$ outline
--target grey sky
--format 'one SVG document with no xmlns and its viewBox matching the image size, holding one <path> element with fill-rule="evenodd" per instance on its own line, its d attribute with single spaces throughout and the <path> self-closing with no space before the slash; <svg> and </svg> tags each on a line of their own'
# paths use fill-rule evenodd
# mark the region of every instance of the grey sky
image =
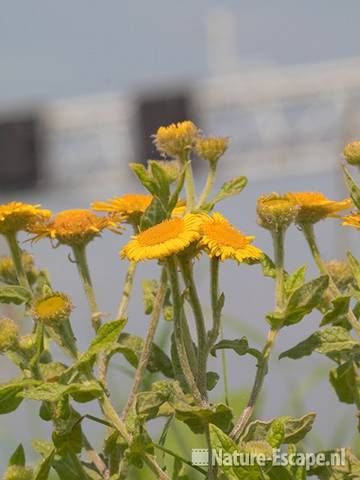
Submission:
<svg viewBox="0 0 360 480">
<path fill-rule="evenodd" d="M 82 0 L 57 2 L 46 0 L 0 0 L 0 98 L 3 102 L 61 97 L 102 92 L 126 87 L 135 88 L 164 79 L 191 78 L 208 74 L 206 19 L 212 8 L 227 8 L 234 19 L 235 33 L 235 50 L 240 67 L 254 61 L 279 64 L 312 62 L 343 57 L 355 56 L 360 53 L 358 23 L 360 4 L 355 0 L 340 1 L 334 0 L 301 1 L 277 0 L 226 0 L 221 2 L 213 0 L 152 0 L 118 0 L 94 1 Z"/>
</svg>

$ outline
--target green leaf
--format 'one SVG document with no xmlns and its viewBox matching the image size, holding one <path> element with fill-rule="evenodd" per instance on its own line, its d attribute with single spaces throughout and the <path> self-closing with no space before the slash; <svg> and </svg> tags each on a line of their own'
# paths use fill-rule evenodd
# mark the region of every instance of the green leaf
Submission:
<svg viewBox="0 0 360 480">
<path fill-rule="evenodd" d="M 13 465 L 25 466 L 26 463 L 25 452 L 22 444 L 20 444 L 14 452 L 10 458 L 9 461 L 8 465 L 10 466 Z"/>
<path fill-rule="evenodd" d="M 53 449 L 40 463 L 35 470 L 34 474 L 33 475 L 33 480 L 47 480 L 49 476 L 50 471 L 55 455 L 55 449 Z"/>
<path fill-rule="evenodd" d="M 245 176 L 240 176 L 232 179 L 224 183 L 217 194 L 214 197 L 205 207 L 206 210 L 212 210 L 217 203 L 222 200 L 238 194 L 244 189 L 247 184 L 248 180 Z"/>
<path fill-rule="evenodd" d="M 329 282 L 329 277 L 325 275 L 317 278 L 297 288 L 289 297 L 285 310 L 282 312 L 270 312 L 266 317 L 271 325 L 275 327 L 294 325 L 299 322 L 316 307 L 318 306 L 324 293 L 328 286 Z"/>
<path fill-rule="evenodd" d="M 330 370 L 329 375 L 329 379 L 337 394 L 339 401 L 345 403 L 350 404 L 354 404 L 358 395 L 360 395 L 360 386 L 356 384 L 358 380 L 355 368 L 353 362 L 346 362 L 338 367 Z"/>
<path fill-rule="evenodd" d="M 258 420 L 250 423 L 241 438 L 241 442 L 258 441 L 268 440 L 270 435 L 270 440 L 275 438 L 274 434 L 279 428 L 280 422 L 284 428 L 282 443 L 286 444 L 297 443 L 302 440 L 311 429 L 313 425 L 316 415 L 315 413 L 309 413 L 299 418 L 297 418 L 286 416 L 279 417 L 266 422 Z M 272 430 L 274 423 L 275 425 L 274 430 Z"/>
<path fill-rule="evenodd" d="M 207 374 L 207 389 L 208 391 L 212 391 L 216 386 L 218 382 L 220 377 L 219 376 L 216 372 L 208 371 Z"/>
<path fill-rule="evenodd" d="M 222 458 L 223 462 L 218 467 L 221 472 L 225 475 L 226 480 L 260 480 L 264 478 L 259 471 L 259 466 L 235 466 L 231 457 L 241 452 L 239 448 L 231 438 L 224 433 L 221 429 L 214 425 L 210 425 L 209 428 L 212 448 L 216 451 L 222 453 Z M 228 456 L 230 461 L 226 461 Z"/>
<path fill-rule="evenodd" d="M 222 349 L 231 349 L 240 356 L 247 354 L 252 355 L 259 360 L 263 359 L 262 358 L 262 353 L 255 349 L 249 347 L 248 341 L 246 337 L 242 337 L 241 339 L 227 340 L 222 340 L 216 344 L 214 346 L 211 350 L 211 354 L 216 358 L 216 351 Z"/>
<path fill-rule="evenodd" d="M 82 383 L 73 383 L 69 385 L 65 385 L 53 382 L 49 383 L 44 383 L 26 388 L 17 395 L 21 398 L 25 398 L 38 401 L 43 401 L 56 402 L 61 400 L 66 395 L 71 395 L 78 398 L 86 398 L 90 400 L 98 397 L 103 394 L 103 390 L 97 381 L 87 381 Z"/>
<path fill-rule="evenodd" d="M 285 467 L 281 466 L 273 466 L 269 472 L 268 473 L 270 480 L 295 480 L 291 474 Z"/>
<path fill-rule="evenodd" d="M 319 326 L 324 326 L 330 324 L 337 325 L 341 324 L 341 326 L 348 324 L 347 317 L 349 309 L 350 303 L 350 296 L 340 296 L 330 302 L 332 303 L 332 308 L 326 312 Z"/>
<path fill-rule="evenodd" d="M 273 262 L 269 256 L 264 253 L 260 261 L 262 267 L 263 275 L 267 277 L 274 278 L 276 277 L 276 270 L 274 262 Z"/>
<path fill-rule="evenodd" d="M 345 166 L 343 166 L 344 175 L 345 177 L 345 181 L 351 197 L 355 205 L 359 210 L 360 208 L 360 189 L 349 172 Z"/>
<path fill-rule="evenodd" d="M 360 262 L 354 257 L 350 251 L 347 252 L 347 256 L 348 262 L 350 267 L 354 278 L 359 289 L 360 287 Z"/>
<path fill-rule="evenodd" d="M 303 285 L 305 281 L 305 274 L 307 269 L 307 265 L 302 265 L 304 266 L 299 267 L 296 271 L 289 275 L 285 280 L 285 289 L 287 296 L 290 296 L 292 293 Z"/>
<path fill-rule="evenodd" d="M 20 382 L 11 384 L 0 385 L 0 414 L 7 414 L 12 412 L 16 410 L 21 403 L 23 399 L 16 396 L 22 391 L 23 387 Z"/>
<path fill-rule="evenodd" d="M 92 361 L 100 352 L 107 352 L 116 345 L 119 338 L 120 334 L 126 323 L 126 319 L 119 319 L 114 321 L 103 324 L 98 330 L 95 337 L 91 343 L 87 351 L 82 354 L 76 365 L 78 368 L 82 365 Z"/>
<path fill-rule="evenodd" d="M 28 302 L 31 298 L 31 292 L 27 289 L 23 287 L 19 286 L 8 286 L 0 288 L 0 303 L 5 304 L 14 304 L 19 305 Z"/>
<path fill-rule="evenodd" d="M 114 345 L 110 353 L 112 356 L 116 353 L 122 354 L 131 365 L 136 369 L 143 349 L 144 343 L 143 338 L 125 333 L 122 333 L 119 338 L 118 343 Z M 162 372 L 167 378 L 174 378 L 173 366 L 168 356 L 164 353 L 162 349 L 155 344 L 153 344 L 149 361 L 147 367 L 148 371 L 152 373 Z"/>
<path fill-rule="evenodd" d="M 274 448 L 279 448 L 282 444 L 284 440 L 285 436 L 285 423 L 283 419 L 275 419 L 271 424 L 269 431 L 267 433 L 266 437 L 266 441 Z"/>
<path fill-rule="evenodd" d="M 227 405 L 221 404 L 214 405 L 207 407 L 203 407 L 187 405 L 184 403 L 175 405 L 176 418 L 184 423 L 195 433 L 203 433 L 206 426 L 210 423 L 219 427 L 224 431 L 228 431 L 230 427 L 233 416 L 231 409 Z"/>
<path fill-rule="evenodd" d="M 282 353 L 279 358 L 290 357 L 288 358 L 297 359 L 310 355 L 315 351 L 324 354 L 334 354 L 342 352 L 349 352 L 354 351 L 356 352 L 360 350 L 360 344 L 354 340 L 347 330 L 342 327 L 334 326 L 315 332 L 306 339 L 298 344 L 294 347 Z"/>
<path fill-rule="evenodd" d="M 360 460 L 352 453 L 351 449 L 345 448 L 345 459 L 342 458 L 341 449 L 318 452 L 316 455 L 320 453 L 324 455 L 325 461 L 328 465 L 322 466 L 317 465 L 310 467 L 307 474 L 310 476 L 316 475 L 321 480 L 348 480 L 352 479 L 355 480 L 360 478 Z M 345 460 L 343 465 L 335 465 L 331 466 L 331 463 L 339 463 L 339 459 L 341 461 Z"/>
<path fill-rule="evenodd" d="M 142 184 L 152 195 L 156 195 L 157 193 L 156 183 L 155 182 L 143 164 L 137 163 L 130 163 L 129 165 L 132 170 L 138 178 Z"/>
<path fill-rule="evenodd" d="M 163 204 L 158 198 L 154 197 L 151 203 L 144 213 L 141 218 L 140 225 L 140 230 L 145 230 L 159 223 L 168 217 L 168 212 Z"/>
<path fill-rule="evenodd" d="M 170 178 L 162 167 L 155 161 L 149 161 L 148 164 L 150 168 L 152 176 L 156 180 L 157 186 L 157 195 L 164 205 L 168 204 L 170 193 Z"/>
</svg>

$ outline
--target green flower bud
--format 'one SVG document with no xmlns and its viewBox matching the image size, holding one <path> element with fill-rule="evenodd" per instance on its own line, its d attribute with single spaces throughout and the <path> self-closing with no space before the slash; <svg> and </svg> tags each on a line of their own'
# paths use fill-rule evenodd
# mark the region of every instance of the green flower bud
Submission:
<svg viewBox="0 0 360 480">
<path fill-rule="evenodd" d="M 219 159 L 223 156 L 226 151 L 228 147 L 229 141 L 228 137 L 206 137 L 202 138 L 199 138 L 196 142 L 195 150 L 198 156 L 208 161 L 211 165 L 216 165 Z"/>
<path fill-rule="evenodd" d="M 349 164 L 354 165 L 360 165 L 360 141 L 355 141 L 346 145 L 343 151 L 343 155 L 345 159 Z"/>
<path fill-rule="evenodd" d="M 0 319 L 0 353 L 3 353 L 14 348 L 17 343 L 18 339 L 18 327 L 15 322 L 10 319 L 4 317 Z"/>
<path fill-rule="evenodd" d="M 17 465 L 13 465 L 7 468 L 4 476 L 4 480 L 32 480 L 33 474 L 33 473 L 32 469 L 22 466 Z"/>
</svg>

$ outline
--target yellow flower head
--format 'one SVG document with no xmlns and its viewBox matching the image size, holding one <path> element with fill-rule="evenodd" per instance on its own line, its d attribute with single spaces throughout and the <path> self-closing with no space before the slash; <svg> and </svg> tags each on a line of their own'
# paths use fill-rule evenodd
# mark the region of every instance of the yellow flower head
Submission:
<svg viewBox="0 0 360 480">
<path fill-rule="evenodd" d="M 67 319 L 68 319 L 73 308 L 72 304 L 70 300 L 65 294 L 58 292 L 54 292 L 46 296 L 36 300 L 32 308 L 32 315 L 35 320 L 44 322 L 46 324 L 50 325 L 54 325 Z"/>
<path fill-rule="evenodd" d="M 192 121 L 184 121 L 176 124 L 174 123 L 165 127 L 164 126 L 160 127 L 154 137 L 154 142 L 156 147 L 160 153 L 168 155 L 172 157 L 182 157 L 185 153 L 193 148 L 196 139 L 198 135 L 198 129 Z"/>
<path fill-rule="evenodd" d="M 349 164 L 354 165 L 359 165 L 360 163 L 360 141 L 355 141 L 346 145 L 343 151 L 343 155 L 345 159 Z"/>
<path fill-rule="evenodd" d="M 51 212 L 48 210 L 39 209 L 40 205 L 31 205 L 18 202 L 12 202 L 0 205 L 0 234 L 6 235 L 15 233 L 22 230 L 27 230 L 34 222 L 48 218 L 51 216 Z"/>
<path fill-rule="evenodd" d="M 352 204 L 351 199 L 345 199 L 341 201 L 335 201 L 327 199 L 321 192 L 296 192 L 294 193 L 289 193 L 288 196 L 296 201 L 298 208 L 297 216 L 295 221 L 299 224 L 310 223 L 315 223 L 327 217 L 336 216 L 337 213 L 342 210 L 348 209 Z"/>
<path fill-rule="evenodd" d="M 360 214 L 352 214 L 350 215 L 349 215 L 342 217 L 342 221 L 343 221 L 342 225 L 347 226 L 356 227 L 354 228 L 360 229 Z"/>
<path fill-rule="evenodd" d="M 125 194 L 125 195 L 108 200 L 104 202 L 94 202 L 90 205 L 93 210 L 118 214 L 120 218 L 126 221 L 132 221 L 143 214 L 152 202 L 153 198 L 151 195 L 143 194 Z"/>
<path fill-rule="evenodd" d="M 141 232 L 137 235 L 124 247 L 120 253 L 121 258 L 127 258 L 132 261 L 138 261 L 154 259 L 161 259 L 180 252 L 187 248 L 190 244 L 196 241 L 200 238 L 200 232 L 203 216 L 194 214 L 186 214 L 184 217 L 165 220 L 160 223 Z"/>
<path fill-rule="evenodd" d="M 19 332 L 18 327 L 13 320 L 4 317 L 0 319 L 0 353 L 2 353 L 12 349 L 17 343 L 18 339 L 18 334 Z"/>
<path fill-rule="evenodd" d="M 276 193 L 272 193 L 272 194 L 260 196 L 257 201 L 257 207 L 258 223 L 265 228 L 274 231 L 278 231 L 286 228 L 294 221 L 298 207 L 296 201 L 292 198 L 286 195 L 280 195 Z"/>
<path fill-rule="evenodd" d="M 204 248 L 210 257 L 216 257 L 223 261 L 227 259 L 231 259 L 235 260 L 239 263 L 253 263 L 259 261 L 264 253 L 261 250 L 251 244 L 255 237 L 251 236 L 246 236 L 229 223 L 230 222 L 219 213 L 214 213 L 211 217 L 207 217 L 202 226 L 202 237 L 199 243 L 200 247 Z"/>
<path fill-rule="evenodd" d="M 100 234 L 102 230 L 107 229 L 118 232 L 117 227 L 118 222 L 115 217 L 100 217 L 88 210 L 78 209 L 61 211 L 55 217 L 44 222 L 39 222 L 33 225 L 29 231 L 35 234 L 34 240 L 36 241 L 47 237 L 51 239 L 58 240 L 60 243 L 72 246 L 77 245 L 84 245 Z"/>
<path fill-rule="evenodd" d="M 198 156 L 208 161 L 212 164 L 216 164 L 220 158 L 224 155 L 228 147 L 229 139 L 228 137 L 203 137 L 196 140 L 195 150 Z"/>
</svg>

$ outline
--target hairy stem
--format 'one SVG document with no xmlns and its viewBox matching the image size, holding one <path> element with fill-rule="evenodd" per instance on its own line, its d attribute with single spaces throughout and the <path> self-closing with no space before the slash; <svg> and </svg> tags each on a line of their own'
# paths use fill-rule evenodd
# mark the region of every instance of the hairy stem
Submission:
<svg viewBox="0 0 360 480">
<path fill-rule="evenodd" d="M 118 311 L 118 317 L 119 319 L 124 317 L 127 310 L 132 289 L 136 270 L 137 262 L 131 261 L 128 266 L 128 269 L 126 274 L 123 292 L 121 300 Z"/>
<path fill-rule="evenodd" d="M 204 316 L 196 287 L 193 274 L 192 261 L 184 258 L 180 260 L 180 266 L 185 284 L 188 291 L 189 300 L 194 315 L 198 342 L 198 372 L 197 379 L 198 387 L 204 400 L 207 401 L 207 386 L 206 381 L 207 369 L 208 347 Z"/>
<path fill-rule="evenodd" d="M 205 185 L 202 193 L 198 202 L 197 207 L 198 209 L 205 205 L 206 201 L 212 190 L 215 182 L 216 174 L 216 163 L 215 165 L 211 163 L 210 164 L 209 169 Z"/>
<path fill-rule="evenodd" d="M 154 338 L 161 314 L 161 310 L 164 302 L 167 286 L 167 276 L 166 269 L 163 267 L 159 288 L 154 302 L 153 309 L 147 334 L 144 342 L 144 346 L 139 361 L 131 390 L 122 414 L 122 419 L 126 418 L 133 404 L 137 394 L 140 388 L 144 373 L 147 367 L 150 357 Z"/>
<path fill-rule="evenodd" d="M 302 224 L 301 227 L 315 262 L 321 274 L 328 275 L 329 279 L 330 289 L 333 299 L 341 296 L 341 292 L 336 285 L 326 266 L 325 262 L 323 260 L 321 255 L 317 244 L 313 226 L 312 224 Z M 348 321 L 358 336 L 360 336 L 360 324 L 354 314 L 352 310 L 353 309 L 349 309 L 347 316 Z"/>
<path fill-rule="evenodd" d="M 78 270 L 88 302 L 92 317 L 92 324 L 96 332 L 101 325 L 101 321 L 98 307 L 93 287 L 88 265 L 86 253 L 86 247 L 83 245 L 79 246 L 73 246 L 72 248 Z"/>
<path fill-rule="evenodd" d="M 22 262 L 21 253 L 15 233 L 10 233 L 6 235 L 6 239 L 8 244 L 18 279 L 19 285 L 31 291 L 31 289 Z"/>
<path fill-rule="evenodd" d="M 184 329 L 183 325 L 184 317 L 182 313 L 182 301 L 180 293 L 179 283 L 175 260 L 173 256 L 167 259 L 167 265 L 172 294 L 174 313 L 174 333 L 179 360 L 185 377 L 191 392 L 198 404 L 202 405 L 203 401 L 194 377 L 189 361 L 184 343 Z"/>
<path fill-rule="evenodd" d="M 247 425 L 254 412 L 258 398 L 262 389 L 265 377 L 268 371 L 268 366 L 269 358 L 278 334 L 278 329 L 271 328 L 268 333 L 267 340 L 262 351 L 262 358 L 259 360 L 255 379 L 251 392 L 249 400 L 246 407 L 242 413 L 231 433 L 231 437 L 236 440 L 240 437 Z M 282 229 L 281 231 L 273 232 L 274 253 L 276 272 L 276 287 L 275 302 L 277 311 L 282 311 L 285 305 L 284 272 L 284 239 L 285 233 Z"/>
<path fill-rule="evenodd" d="M 195 186 L 192 168 L 191 162 L 188 153 L 183 161 L 185 165 L 185 177 L 186 189 L 187 207 L 187 211 L 191 211 L 195 208 L 196 200 Z"/>
</svg>

